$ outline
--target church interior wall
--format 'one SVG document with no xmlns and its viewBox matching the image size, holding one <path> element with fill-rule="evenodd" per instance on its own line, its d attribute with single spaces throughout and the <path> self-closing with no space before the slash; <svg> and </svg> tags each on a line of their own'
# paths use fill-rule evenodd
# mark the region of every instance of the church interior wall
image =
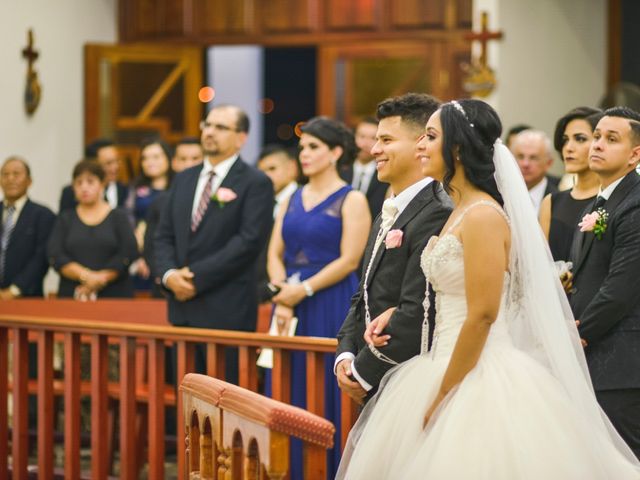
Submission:
<svg viewBox="0 0 640 480">
<path fill-rule="evenodd" d="M 501 116 L 505 130 L 516 123 L 527 123 L 552 135 L 557 119 L 573 107 L 584 105 L 597 106 L 606 91 L 607 63 L 607 0 L 491 0 L 497 7 L 497 17 L 490 27 L 504 31 L 503 41 L 493 43 L 498 51 L 494 64 L 500 82 L 491 100 Z M 556 172 L 560 172 L 562 167 L 558 159 L 553 167 Z M 481 5 L 483 1 L 477 1 L 474 9 Z"/>
<path fill-rule="evenodd" d="M 72 166 L 82 157 L 84 127 L 83 94 L 83 44 L 90 42 L 114 43 L 117 39 L 117 0 L 65 0 L 53 2 L 24 0 L 5 5 L 0 20 L 3 42 L 0 52 L 0 62 L 3 72 L 0 76 L 0 103 L 2 110 L 0 117 L 0 161 L 11 155 L 20 155 L 28 161 L 32 168 L 33 184 L 30 191 L 31 198 L 57 211 L 61 186 L 70 183 Z M 22 51 L 26 46 L 29 27 L 34 31 L 34 47 L 39 53 L 35 66 L 42 89 L 41 103 L 34 115 L 30 117 L 26 114 L 23 102 L 26 81 L 27 61 L 22 56 Z"/>
</svg>

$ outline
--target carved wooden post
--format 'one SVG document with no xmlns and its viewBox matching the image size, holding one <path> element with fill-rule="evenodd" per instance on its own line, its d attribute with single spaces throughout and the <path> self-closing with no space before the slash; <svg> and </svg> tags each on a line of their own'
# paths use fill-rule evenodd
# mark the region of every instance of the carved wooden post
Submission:
<svg viewBox="0 0 640 480">
<path fill-rule="evenodd" d="M 38 478 L 44 480 L 49 480 L 53 478 L 53 435 L 54 431 L 53 388 L 53 332 L 43 330 L 39 332 L 38 341 L 38 355 L 37 359 L 38 365 L 38 381 L 38 423 L 37 428 L 38 436 L 37 440 L 38 444 Z"/>
<path fill-rule="evenodd" d="M 65 448 L 65 478 L 72 479 L 80 478 L 80 463 L 79 459 L 80 441 L 80 335 L 76 333 L 66 333 L 64 341 L 64 357 L 65 361 L 64 386 L 64 422 L 65 434 L 64 438 Z"/>
</svg>

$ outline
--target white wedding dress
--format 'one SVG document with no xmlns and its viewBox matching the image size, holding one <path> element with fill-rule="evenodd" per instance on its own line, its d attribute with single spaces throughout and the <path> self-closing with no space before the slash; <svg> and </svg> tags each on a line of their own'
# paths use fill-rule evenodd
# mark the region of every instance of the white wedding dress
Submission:
<svg viewBox="0 0 640 480">
<path fill-rule="evenodd" d="M 623 480 L 640 478 L 639 468 L 616 448 L 606 428 L 594 428 L 593 421 L 572 403 L 563 384 L 540 362 L 514 345 L 509 327 L 508 298 L 510 274 L 505 272 L 505 286 L 500 312 L 491 330 L 477 365 L 445 399 L 435 413 L 426 429 L 422 428 L 424 415 L 436 396 L 467 312 L 464 276 L 463 246 L 455 235 L 447 233 L 440 238 L 432 237 L 422 255 L 422 269 L 436 292 L 436 318 L 433 344 L 430 351 L 415 357 L 388 373 L 379 393 L 364 410 L 352 433 L 337 477 L 346 479 L 507 480 L 583 480 L 598 479 Z"/>
</svg>

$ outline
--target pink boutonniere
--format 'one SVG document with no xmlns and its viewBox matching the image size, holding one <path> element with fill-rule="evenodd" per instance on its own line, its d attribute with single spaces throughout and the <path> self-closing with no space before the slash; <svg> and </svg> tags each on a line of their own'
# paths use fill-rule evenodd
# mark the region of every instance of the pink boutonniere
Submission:
<svg viewBox="0 0 640 480">
<path fill-rule="evenodd" d="M 236 199 L 237 195 L 232 189 L 221 187 L 212 195 L 211 199 L 217 202 L 220 208 L 222 208 L 228 203 Z"/>
<path fill-rule="evenodd" d="M 599 241 L 601 239 L 607 228 L 607 221 L 609 215 L 604 208 L 600 208 L 595 211 L 585 215 L 582 220 L 578 225 L 581 232 L 592 232 Z"/>
<path fill-rule="evenodd" d="M 145 186 L 141 186 L 136 189 L 136 195 L 139 197 L 146 197 L 150 195 L 151 191 L 149 187 Z"/>
<path fill-rule="evenodd" d="M 389 231 L 386 236 L 385 241 L 385 248 L 388 249 L 397 248 L 401 246 L 403 237 L 403 231 L 398 229 L 394 229 Z"/>
</svg>

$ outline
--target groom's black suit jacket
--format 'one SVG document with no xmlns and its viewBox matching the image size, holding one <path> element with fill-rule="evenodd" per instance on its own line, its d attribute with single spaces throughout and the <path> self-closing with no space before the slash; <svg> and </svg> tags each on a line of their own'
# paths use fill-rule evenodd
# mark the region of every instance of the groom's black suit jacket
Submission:
<svg viewBox="0 0 640 480">
<path fill-rule="evenodd" d="M 575 236 L 572 252 L 574 264 L 574 291 L 570 299 L 575 318 L 581 322 L 579 329 L 580 335 L 589 343 L 585 352 L 595 390 L 606 390 L 640 388 L 640 176 L 634 170 L 623 178 L 603 207 L 609 214 L 606 231 L 599 240 L 593 233 L 578 232 Z M 585 213 L 593 211 L 592 205 Z"/>
<path fill-rule="evenodd" d="M 234 191 L 238 197 L 220 207 L 216 201 L 211 201 L 198 229 L 193 234 L 190 229 L 192 208 L 196 187 L 203 165 L 193 167 L 177 175 L 172 183 L 155 237 L 155 270 L 161 277 L 168 269 L 178 269 L 187 265 L 194 274 L 194 282 L 197 293 L 194 298 L 185 302 L 179 302 L 169 295 L 169 320 L 174 325 L 250 331 L 255 329 L 257 312 L 256 279 L 256 261 L 271 232 L 274 200 L 272 183 L 263 173 L 248 165 L 238 157 L 220 186 Z"/>
<path fill-rule="evenodd" d="M 377 349 L 383 354 L 397 362 L 401 363 L 420 353 L 422 325 L 424 318 L 423 301 L 425 297 L 426 283 L 420 264 L 420 257 L 430 237 L 439 234 L 451 212 L 451 202 L 438 184 L 438 194 L 434 193 L 434 184 L 429 184 L 418 193 L 399 216 L 391 228 L 403 230 L 402 246 L 387 250 L 382 243 L 374 260 L 369 277 L 368 295 L 370 312 L 372 320 L 391 307 L 398 307 L 385 330 L 391 337 L 388 345 Z M 356 356 L 355 367 L 360 376 L 376 389 L 383 376 L 393 365 L 380 359 L 373 354 L 364 342 L 365 318 L 363 287 L 365 273 L 381 223 L 380 215 L 373 224 L 364 256 L 362 278 L 358 292 L 353 296 L 350 309 L 338 335 L 337 355 L 349 351 Z"/>
</svg>

